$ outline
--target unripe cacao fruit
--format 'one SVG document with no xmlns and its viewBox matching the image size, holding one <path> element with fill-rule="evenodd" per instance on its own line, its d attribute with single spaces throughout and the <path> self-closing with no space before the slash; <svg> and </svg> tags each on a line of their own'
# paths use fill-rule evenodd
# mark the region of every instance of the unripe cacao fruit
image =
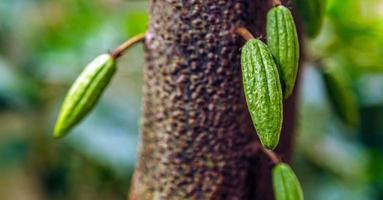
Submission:
<svg viewBox="0 0 383 200">
<path fill-rule="evenodd" d="M 284 163 L 279 163 L 273 167 L 272 172 L 273 187 L 275 198 L 277 200 L 303 200 L 304 198 L 300 183 L 298 179 L 293 171 L 290 167 L 290 166 Z"/>
<path fill-rule="evenodd" d="M 295 24 L 293 18 L 289 9 L 281 5 L 280 5 L 273 8 L 268 12 L 267 17 L 267 23 L 266 27 L 267 35 L 267 40 L 270 50 L 274 57 L 276 62 L 279 69 L 283 93 L 285 99 L 290 96 L 293 91 L 296 79 L 298 69 L 299 57 L 299 43 Z"/>
<path fill-rule="evenodd" d="M 94 59 L 91 63 L 87 65 L 83 71 L 73 84 L 70 89 L 62 105 L 59 116 L 56 123 L 54 131 L 54 137 L 59 138 L 65 136 L 71 128 L 72 128 L 84 118 L 93 108 L 96 104 L 107 85 L 108 85 L 116 70 L 116 66 L 114 58 L 108 54 L 103 54 Z"/>
<path fill-rule="evenodd" d="M 242 73 L 244 94 L 246 98 L 248 108 L 254 125 L 260 140 L 263 146 L 268 149 L 273 149 L 278 145 L 282 123 L 282 102 L 283 98 L 282 94 L 280 81 L 277 67 L 273 58 L 267 46 L 261 41 L 257 39 L 251 39 L 246 43 L 242 49 L 241 56 Z"/>
<path fill-rule="evenodd" d="M 343 122 L 351 127 L 358 127 L 360 119 L 359 118 L 359 109 L 356 96 L 352 89 L 350 77 L 348 77 L 347 71 L 343 68 L 339 66 L 326 66 L 321 68 L 321 72 L 325 85 L 330 102 L 334 110 L 337 115 Z"/>
<path fill-rule="evenodd" d="M 294 0 L 293 2 L 295 7 L 298 11 L 301 17 L 301 19 L 303 23 L 304 32 L 308 37 L 312 38 L 316 37 L 319 33 L 321 29 L 324 19 L 327 4 L 327 0 Z"/>
</svg>

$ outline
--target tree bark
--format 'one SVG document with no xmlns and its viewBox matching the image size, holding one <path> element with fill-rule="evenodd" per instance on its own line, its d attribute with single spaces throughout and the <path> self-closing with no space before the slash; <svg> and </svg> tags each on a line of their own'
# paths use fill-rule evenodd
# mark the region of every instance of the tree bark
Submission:
<svg viewBox="0 0 383 200">
<path fill-rule="evenodd" d="M 143 108 L 140 151 L 130 196 L 130 200 L 182 200 L 187 199 L 216 200 L 264 200 L 273 199 L 270 178 L 271 162 L 261 154 L 252 154 L 248 151 L 257 139 L 246 105 L 242 89 L 240 58 L 240 49 L 244 42 L 234 31 L 239 24 L 250 29 L 256 37 L 262 36 L 264 32 L 265 13 L 271 6 L 269 2 L 264 0 L 150 0 L 149 5 L 150 19 L 145 44 L 146 66 L 144 71 Z M 277 151 L 287 163 L 290 159 L 295 120 L 296 94 L 285 103 L 284 125 L 280 143 Z"/>
</svg>

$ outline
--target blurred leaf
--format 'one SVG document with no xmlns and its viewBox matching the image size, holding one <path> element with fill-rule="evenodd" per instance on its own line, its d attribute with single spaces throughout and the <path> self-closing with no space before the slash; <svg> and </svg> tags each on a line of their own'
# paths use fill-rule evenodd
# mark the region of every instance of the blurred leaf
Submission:
<svg viewBox="0 0 383 200">
<path fill-rule="evenodd" d="M 363 106 L 367 106 L 382 105 L 383 103 L 383 74 L 365 73 L 361 75 L 357 81 L 357 89 L 361 105 Z"/>
<path fill-rule="evenodd" d="M 27 141 L 24 140 L 20 138 L 12 137 L 10 138 L 5 138 L 8 140 L 2 141 L 1 140 L 0 147 L 0 169 L 6 167 L 7 167 L 13 164 L 18 165 L 22 164 L 23 162 L 26 158 L 27 154 Z"/>
<path fill-rule="evenodd" d="M 14 70 L 4 61 L 0 57 L 0 110 L 8 107 L 14 109 L 26 108 L 29 104 L 33 105 L 38 99 L 38 93 L 37 84 L 31 80 L 25 77 L 21 74 Z"/>
<path fill-rule="evenodd" d="M 130 12 L 132 13 L 128 13 L 125 18 L 126 19 L 125 22 L 126 31 L 128 36 L 131 37 L 137 34 L 145 32 L 147 28 L 148 17 L 147 13 L 143 12 Z"/>
<path fill-rule="evenodd" d="M 322 66 L 321 69 L 323 79 L 330 102 L 335 112 L 339 118 L 348 125 L 353 128 L 358 128 L 360 121 L 359 106 L 356 97 L 352 88 L 351 81 L 346 70 L 341 66 Z"/>
</svg>

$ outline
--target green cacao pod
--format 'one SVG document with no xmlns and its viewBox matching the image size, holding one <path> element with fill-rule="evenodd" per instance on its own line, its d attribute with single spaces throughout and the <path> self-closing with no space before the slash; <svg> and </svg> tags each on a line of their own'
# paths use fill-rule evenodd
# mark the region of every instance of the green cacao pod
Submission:
<svg viewBox="0 0 383 200">
<path fill-rule="evenodd" d="M 273 169 L 272 170 L 272 174 L 273 186 L 275 198 L 277 200 L 303 200 L 304 198 L 300 183 L 297 177 L 293 171 L 290 167 L 290 166 L 284 163 L 280 163 L 276 165 L 275 165 Z"/>
<path fill-rule="evenodd" d="M 278 67 L 279 67 L 280 77 L 282 85 L 284 97 L 285 99 L 290 96 L 293 91 L 296 79 L 298 69 L 299 59 L 299 43 L 295 24 L 293 18 L 289 9 L 281 5 L 273 8 L 268 12 L 267 17 L 267 23 L 266 27 L 267 35 L 267 40 L 270 50 L 274 57 Z"/>
<path fill-rule="evenodd" d="M 278 70 L 274 60 L 267 46 L 261 41 L 257 39 L 252 39 L 247 42 L 242 49 L 241 56 L 242 73 L 244 94 L 246 98 L 248 108 L 254 125 L 262 145 L 266 148 L 273 149 L 278 145 L 282 123 L 282 101 L 283 99 L 279 77 Z"/>
<path fill-rule="evenodd" d="M 298 11 L 301 17 L 301 18 L 305 32 L 305 34 L 311 38 L 312 38 L 316 37 L 319 33 L 321 29 L 324 19 L 325 12 L 327 4 L 327 0 L 294 0 L 293 2 L 295 7 Z"/>
<path fill-rule="evenodd" d="M 108 54 L 103 54 L 94 59 L 91 63 L 86 66 L 86 67 L 71 87 L 62 105 L 59 116 L 56 123 L 54 131 L 54 137 L 59 138 L 65 136 L 71 128 L 72 128 L 84 118 L 92 109 L 95 105 L 99 99 L 104 90 L 110 81 L 116 70 L 116 66 L 114 58 Z"/>
<path fill-rule="evenodd" d="M 333 109 L 337 115 L 343 122 L 352 127 L 357 127 L 359 124 L 359 109 L 356 96 L 353 91 L 350 78 L 348 75 L 347 71 L 343 68 L 339 66 L 327 66 L 321 68 L 321 72 L 325 85 L 329 99 Z"/>
</svg>

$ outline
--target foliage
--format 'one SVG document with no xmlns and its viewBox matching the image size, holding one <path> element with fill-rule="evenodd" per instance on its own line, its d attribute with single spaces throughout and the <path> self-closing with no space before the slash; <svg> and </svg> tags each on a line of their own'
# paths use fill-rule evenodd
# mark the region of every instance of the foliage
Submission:
<svg viewBox="0 0 383 200">
<path fill-rule="evenodd" d="M 136 156 L 141 83 L 143 59 L 136 59 L 142 56 L 142 48 L 135 48 L 125 56 L 134 62 L 121 62 L 118 74 L 108 91 L 109 95 L 102 99 L 94 114 L 75 130 L 73 136 L 61 141 L 52 140 L 53 125 L 61 103 L 69 86 L 86 63 L 93 57 L 115 47 L 129 36 L 144 31 L 146 20 L 146 1 L 140 1 L 75 0 L 63 1 L 23 0 L 13 1 L 6 0 L 0 2 L 0 18 L 5 20 L 0 20 L 0 104 L 0 121 L 3 126 L 0 129 L 0 185 L 8 185 L 0 190 L 1 199 L 125 199 Z"/>
<path fill-rule="evenodd" d="M 379 90 L 383 82 L 383 44 L 383 16 L 381 12 L 383 2 L 376 0 L 351 1 L 331 0 L 327 8 L 325 23 L 321 33 L 317 39 L 313 40 L 306 39 L 307 55 L 310 61 L 306 63 L 306 69 L 303 74 L 301 109 L 299 146 L 297 155 L 296 170 L 302 179 L 304 192 L 307 199 L 353 199 L 358 200 L 363 199 L 383 199 L 382 191 L 383 181 L 380 170 L 383 166 L 382 157 L 383 149 L 382 140 L 383 142 L 382 128 L 380 120 L 383 109 L 382 94 Z M 330 104 L 331 99 L 326 92 L 326 87 L 320 74 L 319 68 L 338 67 L 343 69 L 341 76 L 350 77 L 351 85 L 350 92 L 356 94 L 361 121 L 359 127 L 348 127 L 340 119 Z"/>
</svg>

